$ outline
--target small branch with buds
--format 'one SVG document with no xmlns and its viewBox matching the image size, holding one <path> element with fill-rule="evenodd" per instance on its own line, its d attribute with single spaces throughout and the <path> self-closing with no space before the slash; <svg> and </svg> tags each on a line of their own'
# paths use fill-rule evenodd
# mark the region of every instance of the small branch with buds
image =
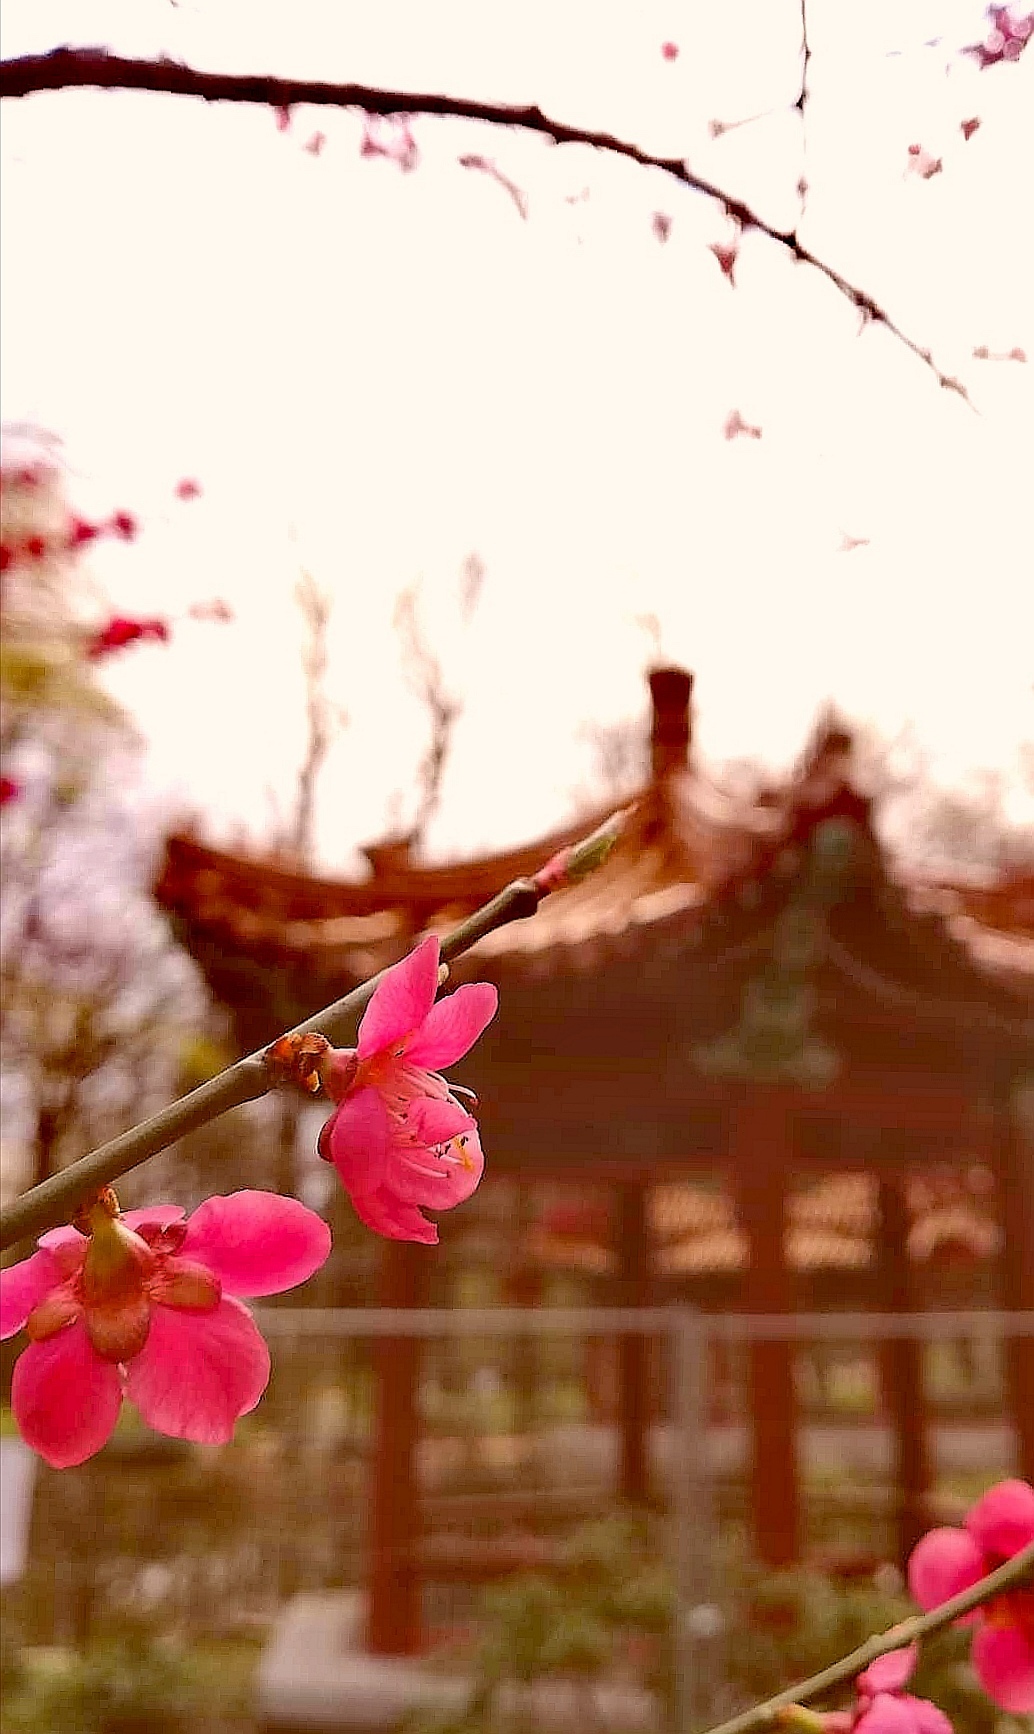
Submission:
<svg viewBox="0 0 1034 1734">
<path fill-rule="evenodd" d="M 794 1708 L 854 1679 L 880 1657 L 923 1640 L 1010 1590 L 1034 1580 L 1034 1542 L 980 1581 L 927 1613 L 917 1615 L 872 1638 L 833 1665 L 709 1730 L 707 1734 L 753 1734 L 757 1730 L 794 1727 Z"/>
<path fill-rule="evenodd" d="M 327 1042 L 350 1037 L 380 978 L 378 974 L 277 1040 L 269 1049 L 250 1055 L 134 1127 L 27 1191 L 0 1213 L 0 1250 L 71 1220 L 77 1209 L 107 1186 L 171 1144 L 234 1107 L 262 1097 L 272 1086 L 293 1084 L 312 1092 L 317 1060 Z M 442 938 L 439 956 L 445 964 L 460 956 L 490 932 L 535 913 L 546 895 L 578 880 L 602 864 L 625 827 L 630 810 L 616 814 L 591 835 L 555 857 L 534 877 L 517 879 Z"/>
<path fill-rule="evenodd" d="M 557 144 L 581 144 L 664 172 L 689 188 L 715 199 L 741 230 L 755 230 L 788 251 L 798 261 L 819 271 L 859 310 L 864 323 L 879 322 L 929 368 L 942 388 L 953 391 L 973 408 L 963 383 L 938 369 L 929 350 L 905 333 L 875 300 L 802 243 L 795 229 L 779 229 L 763 220 L 752 207 L 691 170 L 681 158 L 658 156 L 610 133 L 571 125 L 546 115 L 538 106 L 491 103 L 430 92 L 390 91 L 360 84 L 199 70 L 165 56 L 157 60 L 131 59 L 99 49 L 75 49 L 64 45 L 45 54 L 23 56 L 0 62 L 0 99 L 71 87 L 138 90 L 268 106 L 284 117 L 295 104 L 359 108 L 369 115 L 389 116 L 426 114 L 480 121 L 536 133 Z M 805 78 L 810 50 L 806 47 Z"/>
</svg>

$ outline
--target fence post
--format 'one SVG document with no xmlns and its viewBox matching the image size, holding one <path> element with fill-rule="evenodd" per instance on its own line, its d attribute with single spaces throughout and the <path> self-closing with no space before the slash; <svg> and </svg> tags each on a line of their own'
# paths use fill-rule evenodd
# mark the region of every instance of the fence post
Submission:
<svg viewBox="0 0 1034 1734">
<path fill-rule="evenodd" d="M 717 1597 L 717 1535 L 706 1455 L 707 1426 L 706 1327 L 701 1315 L 687 1306 L 672 1308 L 673 1449 L 671 1466 L 675 1596 L 674 1617 L 674 1734 L 690 1734 L 719 1715 L 723 1683 L 720 1645 L 725 1618 Z"/>
</svg>

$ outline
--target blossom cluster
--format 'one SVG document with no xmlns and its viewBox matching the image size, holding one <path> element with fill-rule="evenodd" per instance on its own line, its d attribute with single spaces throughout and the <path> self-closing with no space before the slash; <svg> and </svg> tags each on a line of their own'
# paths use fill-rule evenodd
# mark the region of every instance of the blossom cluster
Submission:
<svg viewBox="0 0 1034 1734">
<path fill-rule="evenodd" d="M 309 1278 L 330 1254 L 331 1234 L 321 1218 L 294 1199 L 252 1190 L 208 1199 L 187 1220 L 179 1206 L 162 1204 L 122 1214 L 109 1188 L 69 1226 L 44 1233 L 31 1257 L 0 1273 L 0 1337 L 25 1329 L 30 1343 L 15 1365 L 11 1402 L 22 1437 L 54 1467 L 79 1465 L 107 1443 L 127 1397 L 155 1430 L 202 1443 L 226 1443 L 237 1419 L 257 1405 L 269 1378 L 269 1352 L 242 1299 L 284 1291 Z M 313 1078 L 336 1104 L 320 1138 L 320 1153 L 337 1168 L 363 1223 L 387 1237 L 434 1244 L 439 1232 L 420 1207 L 447 1210 L 472 1195 L 485 1166 L 475 1119 L 436 1070 L 465 1054 L 495 1014 L 498 993 L 488 984 L 469 984 L 435 1003 L 439 979 L 439 941 L 432 935 L 382 977 L 361 1020 L 356 1049 L 336 1050 L 319 1040 Z"/>
</svg>

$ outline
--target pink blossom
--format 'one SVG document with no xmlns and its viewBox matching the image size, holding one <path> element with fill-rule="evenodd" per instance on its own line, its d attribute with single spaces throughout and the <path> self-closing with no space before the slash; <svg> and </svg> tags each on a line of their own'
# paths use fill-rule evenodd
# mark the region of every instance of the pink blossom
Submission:
<svg viewBox="0 0 1034 1734">
<path fill-rule="evenodd" d="M 200 496 L 202 491 L 200 483 L 194 478 L 187 477 L 182 479 L 176 484 L 175 493 L 181 501 L 189 501 Z"/>
<path fill-rule="evenodd" d="M 993 5 L 989 8 L 988 19 L 991 27 L 984 42 L 965 47 L 962 52 L 973 55 L 982 71 L 1005 60 L 1013 61 L 1018 60 L 1034 32 L 1034 13 L 1015 18 L 1009 5 Z"/>
<path fill-rule="evenodd" d="M 43 1234 L 34 1255 L 0 1273 L 0 1336 L 7 1338 L 25 1326 L 31 1342 L 15 1364 L 11 1403 L 23 1439 L 55 1468 L 75 1466 L 98 1452 L 112 1434 L 125 1396 L 154 1430 L 200 1443 L 221 1444 L 230 1440 L 237 1418 L 255 1408 L 269 1380 L 268 1348 L 240 1297 L 278 1293 L 307 1279 L 327 1258 L 332 1240 L 324 1222 L 296 1200 L 254 1190 L 206 1200 L 187 1221 L 178 1206 L 158 1205 L 121 1214 L 114 1193 L 108 1190 L 77 1219 L 83 1229 L 68 1226 Z"/>
<path fill-rule="evenodd" d="M 714 254 L 723 274 L 727 277 L 731 285 L 735 287 L 734 269 L 739 255 L 737 244 L 725 245 L 718 243 L 710 244 L 709 250 Z"/>
<path fill-rule="evenodd" d="M 71 521 L 67 536 L 67 548 L 74 550 L 89 544 L 100 535 L 100 527 L 80 517 L 74 517 Z"/>
<path fill-rule="evenodd" d="M 914 1670 L 918 1656 L 917 1646 L 912 1644 L 881 1656 L 855 1679 L 856 1702 L 848 1711 L 829 1712 L 821 1718 L 825 1734 L 953 1734 L 951 1722 L 941 1709 L 929 1701 L 907 1693 L 904 1689 Z"/>
<path fill-rule="evenodd" d="M 405 173 L 416 167 L 418 160 L 418 148 L 409 123 L 411 118 L 405 114 L 384 115 L 366 114 L 360 153 L 363 157 L 372 156 L 383 156 L 397 163 Z"/>
<path fill-rule="evenodd" d="M 679 52 L 679 47 L 674 41 L 668 40 L 663 43 L 661 49 L 662 57 L 669 62 L 673 62 L 678 58 Z"/>
<path fill-rule="evenodd" d="M 962 1527 L 935 1528 L 920 1540 L 909 1559 L 909 1583 L 912 1595 L 924 1610 L 935 1607 L 977 1582 L 1034 1541 L 1034 1487 L 1020 1480 L 1005 1480 L 989 1490 L 970 1510 Z M 1034 1588 L 1024 1587 L 1006 1592 L 973 1613 L 963 1622 L 976 1626 L 971 1660 L 985 1692 L 998 1706 L 1016 1715 L 1034 1711 Z"/>
<path fill-rule="evenodd" d="M 170 636 L 168 623 L 160 617 L 137 618 L 122 616 L 115 616 L 92 636 L 87 645 L 86 654 L 90 660 L 99 660 L 144 639 L 151 638 L 161 642 L 167 642 Z"/>
<path fill-rule="evenodd" d="M 439 964 L 439 940 L 432 935 L 382 977 L 363 1016 L 355 1050 L 329 1050 L 320 1061 L 320 1074 L 329 1096 L 339 1104 L 319 1136 L 319 1153 L 335 1165 L 362 1222 L 384 1236 L 436 1244 L 439 1231 L 418 1207 L 447 1210 L 468 1198 L 478 1186 L 484 1163 L 476 1122 L 433 1067 L 448 1066 L 468 1052 L 496 1013 L 497 989 L 486 983 L 464 985 L 435 1005 Z"/>
<path fill-rule="evenodd" d="M 123 540 L 130 541 L 134 539 L 138 533 L 139 527 L 138 521 L 132 513 L 124 510 L 114 512 L 109 522 L 110 532 Z"/>
</svg>

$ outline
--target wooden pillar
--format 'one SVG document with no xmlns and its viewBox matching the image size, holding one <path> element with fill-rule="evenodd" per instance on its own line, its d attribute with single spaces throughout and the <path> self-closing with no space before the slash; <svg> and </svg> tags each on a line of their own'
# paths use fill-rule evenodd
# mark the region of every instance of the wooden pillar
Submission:
<svg viewBox="0 0 1034 1734">
<path fill-rule="evenodd" d="M 996 1103 L 992 1121 L 992 1157 L 998 1188 L 999 1214 L 1003 1233 L 1000 1288 L 1001 1305 L 1009 1311 L 1034 1311 L 1034 1131 L 1029 1117 L 1034 1111 L 1030 1085 L 1022 1102 L 1018 1090 L 1011 1101 L 1005 1096 Z M 1034 1337 L 1010 1337 L 1005 1344 L 1005 1362 L 1012 1419 L 1017 1434 L 1018 1452 L 1017 1475 L 1034 1483 Z"/>
<path fill-rule="evenodd" d="M 744 1105 L 736 1119 L 733 1158 L 738 1220 L 748 1240 L 748 1262 L 741 1291 L 743 1310 L 751 1314 L 787 1314 L 795 1310 L 793 1278 L 786 1259 L 786 1203 L 792 1153 L 786 1107 L 776 1101 L 768 1105 L 761 1093 Z M 749 1423 L 752 1442 L 750 1504 L 754 1554 L 759 1562 L 776 1567 L 792 1564 L 799 1556 L 800 1506 L 796 1449 L 795 1346 L 792 1341 L 759 1340 L 748 1346 Z"/>
<path fill-rule="evenodd" d="M 923 1387 L 923 1344 L 912 1339 L 887 1339 L 878 1346 L 884 1405 L 894 1436 L 895 1493 L 895 1549 L 898 1562 L 903 1568 L 912 1549 L 927 1527 L 926 1505 L 931 1483 Z M 909 1220 L 903 1173 L 885 1173 L 879 1179 L 879 1242 L 878 1295 L 880 1309 L 900 1314 L 913 1310 L 914 1291 L 908 1249 Z"/>
<path fill-rule="evenodd" d="M 415 1653 L 421 1645 L 421 1586 L 418 1562 L 420 1515 L 416 1475 L 417 1411 L 420 1340 L 414 1336 L 377 1339 L 374 1347 L 377 1399 L 367 1566 L 368 1610 L 367 1647 L 376 1654 L 403 1655 Z M 381 1248 L 379 1303 L 385 1307 L 415 1307 L 421 1303 L 426 1285 L 427 1253 L 422 1245 L 388 1239 Z"/>
<path fill-rule="evenodd" d="M 648 1441 L 650 1396 L 648 1342 L 643 1336 L 626 1333 L 618 1338 L 619 1495 L 624 1501 L 641 1504 L 647 1500 L 649 1482 Z M 618 1187 L 617 1198 L 618 1305 L 629 1307 L 647 1305 L 650 1290 L 649 1249 L 644 1186 L 629 1182 Z"/>
</svg>

